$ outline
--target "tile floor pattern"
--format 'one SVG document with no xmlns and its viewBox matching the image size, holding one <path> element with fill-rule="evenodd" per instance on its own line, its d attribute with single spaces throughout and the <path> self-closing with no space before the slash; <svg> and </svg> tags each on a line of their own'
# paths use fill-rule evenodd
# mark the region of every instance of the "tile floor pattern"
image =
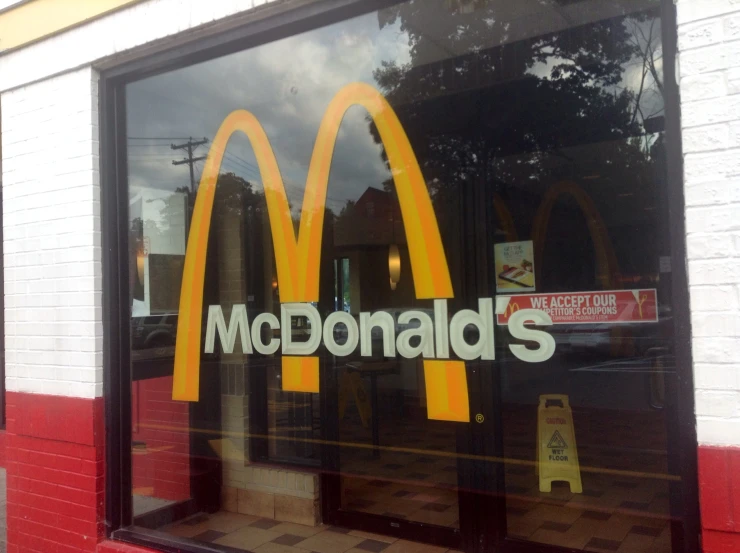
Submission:
<svg viewBox="0 0 740 553">
<path fill-rule="evenodd" d="M 667 470 L 664 420 L 658 415 L 623 412 L 617 417 L 593 411 L 574 413 L 584 489 L 583 494 L 571 494 L 567 484 L 554 484 L 552 493 L 540 493 L 535 469 L 536 410 L 512 406 L 504 415 L 505 441 L 505 477 L 507 501 L 507 523 L 509 535 L 521 539 L 589 551 L 627 553 L 669 553 L 670 547 L 668 484 L 665 479 L 634 476 L 635 472 L 665 474 Z M 459 514 L 457 500 L 457 470 L 454 452 L 448 450 L 455 439 L 442 427 L 429 428 L 430 421 L 396 420 L 396 433 L 382 435 L 380 451 L 376 457 L 366 448 L 343 447 L 341 451 L 341 469 L 343 473 L 343 508 L 459 529 Z M 342 440 L 358 444 L 367 443 L 368 430 L 350 415 L 342 423 Z M 642 443 L 650 443 L 650 449 L 645 449 Z"/>
<path fill-rule="evenodd" d="M 671 552 L 669 489 L 666 478 L 640 476 L 646 473 L 663 476 L 668 472 L 665 421 L 662 414 L 621 411 L 617 413 L 573 409 L 583 488 L 583 494 L 571 494 L 567 484 L 555 483 L 551 493 L 539 493 L 538 479 L 534 471 L 532 442 L 536 434 L 536 416 L 524 409 L 511 407 L 504 414 L 504 441 L 505 457 L 510 461 L 505 466 L 508 532 L 511 536 L 533 541 L 605 553 L 667 553 Z"/>
<path fill-rule="evenodd" d="M 453 423 L 429 420 L 424 412 L 418 412 L 416 416 L 399 414 L 399 408 L 393 406 L 394 397 L 385 398 L 386 407 L 380 409 L 380 449 L 374 454 L 371 447 L 371 426 L 363 425 L 357 410 L 349 409 L 340 422 L 340 443 L 360 445 L 340 448 L 340 469 L 342 473 L 342 508 L 350 510 L 380 515 L 451 528 L 459 528 L 456 453 L 456 429 Z"/>
<path fill-rule="evenodd" d="M 164 532 L 201 541 L 252 551 L 256 553 L 446 553 L 459 553 L 445 548 L 403 540 L 387 536 L 379 535 L 330 526 L 311 527 L 232 513 L 221 512 L 211 515 L 200 514 L 162 529 Z"/>
</svg>

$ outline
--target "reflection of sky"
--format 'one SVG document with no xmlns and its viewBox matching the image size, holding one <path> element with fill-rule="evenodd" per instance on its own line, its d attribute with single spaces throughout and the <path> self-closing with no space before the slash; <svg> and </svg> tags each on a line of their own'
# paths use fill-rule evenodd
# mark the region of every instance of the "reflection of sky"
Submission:
<svg viewBox="0 0 740 553">
<path fill-rule="evenodd" d="M 649 19 L 645 21 L 630 17 L 626 17 L 623 24 L 631 37 L 631 41 L 646 55 L 645 59 L 637 56 L 624 65 L 621 82 L 608 90 L 618 93 L 626 89 L 639 98 L 639 106 L 636 101 L 635 108 L 639 107 L 636 120 L 641 121 L 655 116 L 664 115 L 664 100 L 652 75 L 648 68 L 647 62 L 651 60 L 659 76 L 663 74 L 663 57 L 660 19 Z M 529 73 L 543 79 L 550 78 L 553 68 L 559 65 L 573 63 L 561 58 L 551 57 L 545 62 L 537 62 L 530 68 Z"/>
<path fill-rule="evenodd" d="M 131 185 L 171 189 L 189 185 L 188 165 L 172 166 L 171 161 L 186 156 L 184 150 L 172 151 L 169 144 L 186 142 L 188 137 L 212 139 L 219 125 L 230 111 L 243 107 L 255 114 L 265 129 L 276 155 L 291 203 L 300 205 L 309 162 L 320 121 L 330 100 L 343 85 L 358 80 L 376 85 L 372 75 L 382 60 L 409 61 L 407 36 L 394 25 L 379 30 L 377 15 L 370 14 L 349 21 L 134 83 L 127 88 L 128 128 L 130 151 Z M 381 147 L 373 141 L 364 110 L 352 107 L 347 114 L 342 125 L 332 167 L 328 206 L 337 212 L 348 199 L 356 200 L 367 187 L 379 187 L 390 176 L 381 157 Z M 256 161 L 246 136 L 235 134 L 230 143 L 221 172 L 233 172 L 253 182 L 260 182 Z M 201 146 L 194 155 L 205 155 L 208 146 Z M 200 172 L 203 162 L 196 164 L 196 177 Z"/>
<path fill-rule="evenodd" d="M 132 188 L 145 187 L 171 191 L 189 186 L 188 164 L 173 166 L 171 161 L 183 159 L 185 150 L 172 151 L 170 144 L 187 142 L 187 137 L 212 139 L 224 118 L 234 109 L 246 109 L 255 114 L 265 129 L 276 155 L 290 202 L 296 210 L 300 206 L 309 163 L 319 124 L 330 101 L 342 86 L 354 81 L 376 84 L 372 73 L 385 61 L 394 61 L 399 67 L 410 62 L 409 38 L 398 22 L 380 28 L 377 13 L 370 14 L 137 82 L 127 87 L 129 151 L 129 172 Z M 390 175 L 381 157 L 381 148 L 372 138 L 364 109 L 356 107 L 349 110 L 341 127 L 333 160 L 326 206 L 338 213 L 347 200 L 356 200 L 369 187 L 380 188 Z M 506 20 L 509 16 L 521 33 L 544 33 L 543 21 L 550 25 L 567 25 L 566 19 L 543 13 L 545 3 L 531 0 L 523 3 L 501 3 L 494 11 Z M 221 171 L 235 173 L 259 186 L 260 179 L 251 147 L 246 137 L 237 132 L 230 142 Z M 646 116 L 662 108 L 662 98 L 655 94 L 652 78 L 648 75 L 646 92 L 641 101 Z M 619 86 L 638 90 L 643 65 L 636 60 L 625 68 L 623 79 Z M 616 15 L 608 2 L 591 0 L 582 4 L 592 7 L 592 13 L 582 12 L 584 20 Z M 539 64 L 531 72 L 541 77 L 548 75 L 552 64 Z M 440 55 L 454 55 L 452 42 L 437 50 Z M 197 148 L 194 155 L 201 156 L 207 153 L 208 145 Z M 197 179 L 203 166 L 203 161 L 196 163 L 195 174 Z M 650 4 L 650 0 L 633 0 L 634 5 Z M 505 40 L 503 36 L 490 37 L 492 43 Z M 434 30 L 425 28 L 423 32 L 432 35 Z M 438 42 L 440 37 L 430 37 L 431 42 Z M 533 22 L 526 25 L 525 16 Z"/>
</svg>

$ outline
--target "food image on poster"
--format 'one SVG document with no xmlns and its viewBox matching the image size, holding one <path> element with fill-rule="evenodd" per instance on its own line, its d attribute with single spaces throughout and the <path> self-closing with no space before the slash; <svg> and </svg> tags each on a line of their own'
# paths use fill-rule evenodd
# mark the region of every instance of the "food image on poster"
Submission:
<svg viewBox="0 0 740 553">
<path fill-rule="evenodd" d="M 535 291 L 535 278 L 533 241 L 520 241 L 495 244 L 494 248 L 496 273 L 496 286 L 497 292 L 528 292 Z"/>
</svg>

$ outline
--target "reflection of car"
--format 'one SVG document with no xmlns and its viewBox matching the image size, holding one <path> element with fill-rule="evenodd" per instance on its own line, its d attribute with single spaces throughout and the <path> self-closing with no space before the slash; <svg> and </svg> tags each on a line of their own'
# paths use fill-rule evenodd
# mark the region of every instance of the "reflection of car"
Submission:
<svg viewBox="0 0 740 553">
<path fill-rule="evenodd" d="M 598 323 L 576 324 L 559 324 L 549 327 L 545 330 L 555 338 L 557 352 L 589 352 L 607 354 L 612 354 L 616 353 L 622 356 L 635 354 L 642 355 L 657 347 L 667 347 L 671 334 L 672 316 L 670 306 L 658 306 L 658 322 L 636 323 Z"/>
<path fill-rule="evenodd" d="M 141 349 L 145 349 L 167 347 L 174 345 L 177 328 L 177 314 L 161 314 L 132 318 L 131 329 L 131 333 L 132 349 L 136 350 Z"/>
</svg>

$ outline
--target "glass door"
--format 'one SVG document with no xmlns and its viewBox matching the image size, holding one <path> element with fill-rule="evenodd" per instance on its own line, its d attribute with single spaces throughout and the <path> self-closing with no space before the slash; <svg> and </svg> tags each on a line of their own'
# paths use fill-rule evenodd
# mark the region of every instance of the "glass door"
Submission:
<svg viewBox="0 0 740 553">
<path fill-rule="evenodd" d="M 405 3 L 382 11 L 382 21 L 402 21 L 411 36 L 413 66 L 400 72 L 377 70 L 424 171 L 455 288 L 449 311 L 478 310 L 480 298 L 495 298 L 495 358 L 466 360 L 470 421 L 463 424 L 428 420 L 424 360 L 388 356 L 380 330 L 373 334 L 373 356 L 338 359 L 333 368 L 338 423 L 330 437 L 340 445 L 331 449 L 330 520 L 432 542 L 446 529 L 465 550 L 555 549 L 668 553 L 681 545 L 681 478 L 677 460 L 677 391 L 665 163 L 665 129 L 662 64 L 662 22 L 657 1 L 624 7 L 585 1 L 551 11 L 533 4 L 519 12 L 501 2 L 471 2 L 439 19 L 438 4 Z M 352 204 L 352 240 L 346 226 L 334 235 L 348 261 L 350 310 L 391 313 L 396 336 L 403 328 L 403 311 L 425 311 L 434 319 L 433 302 L 416 300 L 409 272 L 410 254 L 392 186 Z M 402 268 L 400 281 L 393 283 L 394 255 Z M 472 345 L 480 338 L 472 326 L 464 337 Z M 372 224 L 373 219 L 383 220 L 385 234 Z"/>
<path fill-rule="evenodd" d="M 449 325 L 449 318 L 436 313 L 433 300 L 418 299 L 411 267 L 410 251 L 398 197 L 392 188 L 366 190 L 344 216 L 335 222 L 334 244 L 339 256 L 335 263 L 335 290 L 339 307 L 356 318 L 373 317 L 368 333 L 359 337 L 367 342 L 346 357 L 331 356 L 324 361 L 327 395 L 326 412 L 336 415 L 336 424 L 327 429 L 328 442 L 337 446 L 327 448 L 326 461 L 332 469 L 326 477 L 327 520 L 333 524 L 453 548 L 461 548 L 465 522 L 462 518 L 472 488 L 463 486 L 464 458 L 470 456 L 470 424 L 465 421 L 442 420 L 431 417 L 428 393 L 436 393 L 426 380 L 429 373 L 421 350 L 412 356 L 413 350 L 423 347 L 420 334 L 411 338 L 402 352 L 404 334 L 422 331 L 423 320 Z M 446 302 L 451 311 L 466 304 L 465 283 L 461 252 L 463 237 L 474 218 L 463 218 L 465 198 L 471 187 L 455 186 L 442 197 L 431 198 L 447 257 L 448 268 L 456 294 Z M 346 329 L 334 330 L 338 342 L 346 341 Z M 465 387 L 475 377 L 468 366 Z M 468 408 L 463 418 L 469 418 Z"/>
<path fill-rule="evenodd" d="M 483 517 L 498 527 L 494 538 L 502 551 L 567 549 L 571 550 L 664 553 L 683 550 L 681 494 L 684 489 L 679 465 L 678 380 L 674 351 L 676 336 L 669 240 L 663 87 L 661 18 L 657 7 L 613 15 L 539 39 L 559 52 L 557 63 L 547 54 L 531 67 L 540 82 L 518 83 L 518 100 L 507 116 L 512 145 L 493 160 L 494 174 L 486 186 L 486 201 L 493 202 L 493 232 L 487 229 L 495 259 L 490 280 L 497 298 L 497 357 L 487 399 L 496 409 L 488 430 L 497 437 L 488 443 L 488 474 L 495 488 L 494 514 Z M 615 48 L 625 48 L 621 62 L 612 68 L 617 86 L 594 74 L 605 69 Z M 516 45 L 502 47 L 502 56 L 516 57 Z M 623 108 L 607 104 L 622 94 Z M 582 89 L 576 83 L 589 74 L 590 84 Z M 581 126 L 584 113 L 591 113 L 587 127 Z"/>
</svg>

